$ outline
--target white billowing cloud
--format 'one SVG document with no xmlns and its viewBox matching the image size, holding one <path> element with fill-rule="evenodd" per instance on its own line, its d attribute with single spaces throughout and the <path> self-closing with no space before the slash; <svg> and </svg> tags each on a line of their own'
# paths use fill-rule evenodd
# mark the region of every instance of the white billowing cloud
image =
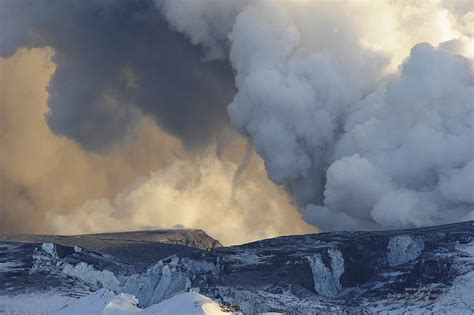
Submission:
<svg viewBox="0 0 474 315">
<path fill-rule="evenodd" d="M 474 40 L 470 39 L 466 37 L 461 37 L 461 38 L 449 40 L 444 42 L 440 43 L 438 47 L 440 49 L 446 50 L 454 54 L 461 55 L 471 59 L 474 58 Z"/>
<path fill-rule="evenodd" d="M 424 194 L 411 190 L 401 189 L 403 190 L 394 190 L 382 196 L 377 202 L 371 211 L 371 215 L 374 221 L 385 228 L 402 228 L 407 227 L 429 225 L 435 223 L 436 215 L 438 210 L 430 197 L 426 198 Z"/>
<path fill-rule="evenodd" d="M 349 215 L 343 212 L 334 211 L 325 206 L 321 206 L 310 204 L 300 210 L 303 216 L 307 222 L 311 222 L 316 225 L 322 230 L 326 231 L 331 230 L 341 231 L 348 230 L 369 230 L 376 229 L 377 225 L 373 222 L 356 218 Z"/>
<path fill-rule="evenodd" d="M 471 161 L 462 168 L 458 169 L 454 168 L 441 175 L 440 186 L 440 190 L 442 195 L 446 198 L 453 201 L 468 203 L 474 203 L 474 161 Z"/>
<path fill-rule="evenodd" d="M 281 235 L 315 231 L 312 227 L 306 224 L 288 201 L 288 197 L 280 188 L 269 183 L 265 177 L 261 163 L 252 166 L 251 170 L 241 180 L 232 197 L 233 175 L 237 168 L 236 164 L 216 158 L 210 153 L 195 159 L 189 160 L 177 160 L 168 167 L 156 171 L 132 184 L 117 195 L 113 202 L 101 199 L 89 201 L 74 211 L 61 215 L 56 212 L 50 213 L 47 221 L 54 232 L 67 234 L 130 230 L 148 228 L 172 228 L 176 226 L 182 226 L 186 228 L 200 228 L 225 244 L 234 244 Z"/>
<path fill-rule="evenodd" d="M 373 109 L 372 115 L 366 115 L 366 120 L 360 119 L 359 123 L 345 125 L 346 132 L 336 146 L 336 160 L 346 155 L 360 154 L 392 180 L 393 190 L 379 197 L 374 207 L 366 207 L 373 219 L 383 227 L 410 227 L 458 220 L 464 217 L 467 211 L 473 207 L 473 182 L 474 178 L 471 165 L 474 158 L 474 71 L 469 60 L 440 49 L 436 49 L 425 43 L 414 46 L 406 62 L 402 65 L 400 74 L 392 78 L 384 88 L 382 93 L 378 92 L 372 99 L 375 104 L 364 107 Z M 362 116 L 359 112 L 363 106 L 357 105 L 347 121 L 351 121 L 351 115 Z M 348 171 L 344 176 L 351 176 Z"/>
<path fill-rule="evenodd" d="M 454 17 L 454 22 L 461 33 L 472 38 L 474 34 L 474 3 L 470 0 L 442 0 L 441 2 L 442 6 L 448 10 L 450 14 Z"/>
<path fill-rule="evenodd" d="M 229 107 L 229 113 L 234 125 L 241 133 L 250 135 L 254 140 L 257 151 L 264 159 L 270 177 L 275 183 L 289 185 L 299 203 L 322 199 L 323 184 L 320 178 L 327 166 L 327 155 L 331 149 L 339 123 L 338 118 L 350 104 L 360 99 L 380 76 L 387 60 L 382 54 L 368 51 L 356 43 L 353 36 L 348 36 L 348 41 L 325 38 L 332 41 L 320 46 L 314 44 L 306 45 L 305 40 L 309 40 L 314 32 L 312 26 L 318 27 L 318 18 L 322 18 L 328 23 L 322 25 L 326 31 L 328 24 L 342 32 L 353 33 L 353 25 L 327 9 L 320 11 L 313 10 L 314 15 L 305 15 L 297 9 L 298 16 L 292 15 L 293 10 L 289 3 L 260 1 L 247 7 L 237 18 L 230 36 L 231 41 L 230 60 L 237 73 L 236 82 L 239 91 Z M 365 58 L 337 58 L 348 49 Z M 311 26 L 303 29 L 298 25 L 306 23 Z M 329 53 L 329 48 L 336 50 Z"/>
<path fill-rule="evenodd" d="M 275 12 L 273 8 L 280 7 L 292 18 L 292 22 L 300 33 L 302 45 L 297 49 L 304 51 L 325 50 L 334 54 L 337 50 L 347 58 L 358 58 L 357 54 L 350 51 L 350 44 L 360 44 L 374 51 L 382 51 L 390 55 L 392 69 L 398 65 L 408 54 L 411 47 L 419 42 L 428 42 L 434 45 L 456 38 L 462 39 L 472 47 L 474 23 L 474 7 L 471 0 L 390 1 L 388 0 L 372 1 L 306 1 L 284 0 L 280 1 L 231 0 L 225 1 L 207 0 L 190 3 L 184 0 L 155 0 L 157 6 L 164 14 L 172 28 L 187 35 L 193 43 L 205 46 L 212 57 L 224 57 L 226 42 L 238 16 L 253 6 L 263 6 L 270 12 Z M 255 23 L 268 24 L 264 13 L 260 12 L 255 17 Z"/>
<path fill-rule="evenodd" d="M 334 162 L 327 171 L 327 178 L 324 203 L 331 209 L 336 211 L 350 213 L 353 217 L 365 220 L 370 220 L 370 215 L 366 209 L 372 209 L 381 196 L 393 189 L 391 179 L 369 162 L 366 158 L 361 158 L 357 153 L 355 155 L 343 158 Z"/>
<path fill-rule="evenodd" d="M 228 33 L 231 31 L 233 21 L 244 5 L 244 1 L 228 0 L 224 1 L 218 0 L 186 1 L 188 0 L 163 0 L 156 2 L 157 7 L 161 10 L 166 18 L 170 21 L 179 21 L 182 23 L 172 23 L 171 25 L 176 31 L 185 33 L 194 45 L 202 43 L 207 50 L 207 58 L 211 60 L 225 57 L 227 48 L 226 45 Z"/>
<path fill-rule="evenodd" d="M 353 1 L 343 2 L 307 1 L 230 1 L 219 7 L 220 12 L 204 6 L 191 14 L 170 0 L 166 17 L 171 25 L 191 38 L 193 43 L 209 47 L 227 38 L 217 30 L 229 30 L 227 37 L 228 57 L 235 71 L 238 92 L 228 110 L 233 124 L 239 132 L 252 138 L 257 152 L 263 158 L 270 180 L 286 186 L 299 205 L 306 220 L 323 229 L 340 229 L 410 227 L 467 219 L 472 215 L 472 163 L 474 156 L 474 92 L 473 49 L 472 30 L 474 26 L 469 2 L 431 1 Z M 228 18 L 221 24 L 215 16 L 223 13 Z M 203 23 L 204 27 L 192 27 L 197 23 Z"/>
</svg>

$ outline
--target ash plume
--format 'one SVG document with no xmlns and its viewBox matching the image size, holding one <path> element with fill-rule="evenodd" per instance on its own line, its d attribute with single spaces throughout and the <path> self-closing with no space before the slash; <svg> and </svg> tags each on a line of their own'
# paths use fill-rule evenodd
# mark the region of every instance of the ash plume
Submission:
<svg viewBox="0 0 474 315">
<path fill-rule="evenodd" d="M 151 118 L 142 118 L 129 140 L 112 152 L 100 155 L 88 152 L 72 140 L 55 135 L 48 127 L 43 115 L 48 111 L 46 86 L 55 70 L 49 49 L 22 50 L 9 58 L 0 60 L 0 171 L 0 233 L 52 233 L 71 234 L 152 228 L 170 228 L 180 224 L 188 228 L 204 229 L 227 244 L 232 244 L 285 234 L 311 232 L 316 229 L 304 222 L 294 209 L 285 193 L 266 178 L 262 162 L 254 153 L 247 167 L 250 171 L 243 173 L 238 195 L 230 206 L 231 212 L 227 213 L 233 177 L 246 151 L 245 141 L 241 138 L 227 134 L 228 146 L 220 148 L 220 154 L 216 155 L 212 145 L 199 154 L 183 148 L 180 139 L 160 130 Z"/>
<path fill-rule="evenodd" d="M 294 198 L 307 221 L 323 229 L 376 229 L 420 226 L 472 218 L 474 212 L 472 163 L 474 155 L 473 128 L 474 73 L 472 63 L 474 42 L 465 25 L 469 24 L 467 2 L 452 6 L 442 2 L 417 3 L 380 1 L 375 3 L 307 1 L 230 1 L 215 11 L 216 1 L 208 0 L 204 5 L 190 10 L 180 1 L 157 2 L 173 28 L 186 34 L 191 42 L 209 47 L 209 51 L 223 51 L 223 47 L 228 47 L 227 57 L 234 69 L 237 92 L 228 109 L 232 123 L 240 133 L 253 139 L 257 153 L 263 158 L 270 179 L 277 184 L 284 185 Z M 217 28 L 230 31 L 226 36 L 215 32 Z"/>
<path fill-rule="evenodd" d="M 92 153 L 103 153 L 101 163 L 86 163 L 88 171 L 99 165 L 131 144 L 144 119 L 152 119 L 161 132 L 159 137 L 171 137 L 184 146 L 184 155 L 191 154 L 190 161 L 199 161 L 199 153 L 215 147 L 217 157 L 223 156 L 232 127 L 252 141 L 256 152 L 262 158 L 268 178 L 288 191 L 304 219 L 322 230 L 345 229 L 375 229 L 419 226 L 472 219 L 474 215 L 473 180 L 474 176 L 473 109 L 474 69 L 473 10 L 471 1 L 336 1 L 168 0 L 118 1 L 0 0 L 0 55 L 11 61 L 21 49 L 48 48 L 55 67 L 48 85 L 47 124 L 56 137 L 81 144 L 70 151 L 83 153 L 85 161 L 94 160 Z M 230 167 L 223 161 L 207 157 L 216 165 L 188 171 L 188 161 L 183 168 L 197 184 L 181 189 L 186 180 L 176 182 L 179 171 L 165 172 L 173 163 L 156 164 L 157 174 L 169 174 L 167 183 L 153 176 L 131 189 L 110 188 L 114 171 L 106 165 L 107 180 L 101 191 L 109 197 L 116 194 L 116 201 L 96 208 L 67 204 L 64 218 L 83 218 L 81 213 L 93 213 L 101 218 L 101 209 L 113 217 L 126 218 L 132 208 L 137 211 L 136 225 L 153 216 L 137 202 L 130 209 L 127 202 L 136 192 L 149 191 L 150 200 L 155 201 L 153 191 L 172 192 L 172 205 L 186 196 L 196 203 L 204 198 L 203 207 L 222 203 L 222 194 L 238 199 L 248 197 L 235 194 L 235 188 L 251 156 L 248 152 L 240 167 Z M 9 187 L 1 192 L 16 207 L 37 208 L 55 202 L 37 203 L 45 198 L 33 184 L 46 178 L 47 170 L 33 180 L 14 163 L 22 151 L 15 146 L 14 137 L 7 137 L 10 146 L 16 148 L 15 155 L 2 161 L 0 179 Z M 202 170 L 228 176 L 224 190 L 202 179 Z M 212 213 L 204 211 L 202 219 L 194 205 L 179 210 L 195 214 L 189 224 L 202 224 Z M 248 226 L 251 215 L 247 214 L 235 221 Z M 17 118 L 14 106 L 8 102 L 8 117 Z M 260 203 L 264 214 L 265 207 L 277 209 L 270 201 Z M 124 177 L 143 175 L 144 166 Z M 245 189 L 255 195 L 253 183 L 246 183 Z M 279 226 L 264 235 L 285 230 Z M 175 147 L 166 149 L 159 147 L 173 156 Z M 159 207 L 158 222 L 166 211 Z M 89 192 L 86 199 L 99 200 Z M 259 176 L 252 174 L 255 184 Z"/>
<path fill-rule="evenodd" d="M 232 203 L 235 199 L 235 195 L 237 191 L 239 185 L 242 178 L 243 174 L 248 167 L 254 154 L 254 148 L 253 143 L 250 139 L 246 138 L 245 152 L 243 158 L 239 164 L 232 177 L 232 184 L 231 197 L 229 202 Z"/>
<path fill-rule="evenodd" d="M 167 23 L 151 1 L 126 0 L 122 1 L 80 0 L 67 1 L 55 0 L 1 0 L 0 8 L 0 56 L 8 57 L 21 48 L 36 48 L 47 47 L 53 50 L 53 61 L 56 65 L 56 70 L 49 84 L 48 113 L 46 117 L 50 128 L 57 134 L 73 139 L 89 151 L 103 152 L 117 147 L 134 129 L 141 115 L 151 116 L 162 129 L 180 138 L 187 147 L 194 149 L 212 143 L 217 134 L 229 126 L 225 108 L 235 94 L 232 70 L 226 61 L 203 62 L 200 48 L 194 46 L 180 34 L 170 30 Z"/>
</svg>

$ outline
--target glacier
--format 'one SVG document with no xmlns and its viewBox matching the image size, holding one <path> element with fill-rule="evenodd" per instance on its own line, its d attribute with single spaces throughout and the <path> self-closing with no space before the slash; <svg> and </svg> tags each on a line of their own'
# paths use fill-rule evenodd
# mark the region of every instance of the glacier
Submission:
<svg viewBox="0 0 474 315">
<path fill-rule="evenodd" d="M 54 312 L 101 292 L 107 297 L 110 308 L 125 307 L 131 312 L 144 312 L 174 298 L 187 294 L 188 298 L 210 301 L 235 313 L 254 314 L 274 312 L 279 313 L 314 314 L 341 313 L 349 314 L 398 313 L 402 310 L 411 313 L 440 313 L 461 314 L 474 313 L 474 221 L 407 230 L 363 232 L 336 232 L 279 237 L 236 246 L 194 250 L 178 255 L 174 254 L 151 263 L 145 268 L 136 262 L 138 257 L 117 257 L 77 245 L 67 246 L 49 242 L 40 243 L 6 242 L 0 243 L 0 266 L 11 263 L 16 265 L 0 270 L 0 282 L 5 284 L 5 288 L 0 288 L 0 311 L 20 307 L 19 298 L 29 301 L 39 294 L 45 295 L 46 299 L 57 296 Z"/>
</svg>

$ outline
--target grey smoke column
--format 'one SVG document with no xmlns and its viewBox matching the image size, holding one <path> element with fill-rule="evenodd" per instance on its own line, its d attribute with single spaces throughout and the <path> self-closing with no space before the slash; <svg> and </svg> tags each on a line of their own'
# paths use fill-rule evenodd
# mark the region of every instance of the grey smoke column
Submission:
<svg viewBox="0 0 474 315">
<path fill-rule="evenodd" d="M 51 47 L 54 53 L 53 60 L 58 66 L 49 87 L 50 98 L 48 103 L 51 110 L 47 117 L 50 128 L 56 133 L 77 140 L 86 150 L 103 151 L 120 144 L 121 140 L 132 131 L 135 123 L 142 114 L 151 115 L 163 129 L 181 138 L 188 147 L 194 148 L 209 142 L 228 124 L 226 105 L 231 101 L 234 94 L 234 83 L 231 68 L 226 61 L 204 62 L 201 49 L 188 42 L 182 35 L 170 30 L 167 23 L 151 1 L 55 0 L 1 0 L 0 5 L 0 56 L 7 57 L 20 48 Z"/>
<path fill-rule="evenodd" d="M 346 120 L 342 137 L 336 144 L 335 161 L 327 171 L 328 179 L 325 194 L 325 205 L 332 210 L 348 213 L 357 219 L 373 221 L 384 227 L 396 227 L 419 226 L 453 221 L 474 219 L 474 73 L 471 61 L 425 43 L 420 43 L 413 48 L 409 57 L 403 65 L 399 74 L 368 97 L 355 105 Z"/>
<path fill-rule="evenodd" d="M 164 129 L 180 137 L 190 148 L 208 142 L 226 126 L 225 104 L 233 125 L 240 133 L 252 139 L 257 152 L 264 160 L 270 179 L 277 184 L 285 186 L 292 195 L 307 221 L 323 229 L 343 229 L 412 227 L 474 218 L 474 73 L 472 60 L 462 56 L 461 39 L 453 38 L 437 47 L 424 43 L 416 44 L 398 70 L 388 75 L 385 71 L 396 52 L 379 49 L 393 42 L 384 40 L 391 35 L 396 41 L 410 36 L 397 29 L 378 42 L 371 42 L 372 18 L 387 10 L 398 16 L 393 1 L 370 3 L 327 1 L 166 0 L 156 1 L 104 1 L 2 0 L 0 4 L 0 53 L 6 57 L 21 47 L 53 47 L 58 68 L 51 83 L 48 121 L 53 131 L 77 140 L 87 149 L 98 150 L 115 145 L 128 133 L 141 113 L 152 115 Z M 440 1 L 435 9 L 455 19 L 459 16 L 465 36 L 471 36 L 466 9 L 445 9 Z M 425 13 L 430 4 L 407 11 Z M 408 19 L 408 26 L 400 25 L 410 31 L 414 21 Z"/>
<path fill-rule="evenodd" d="M 193 43 L 207 46 L 209 51 L 222 51 L 222 47 L 230 47 L 228 57 L 236 73 L 237 93 L 228 110 L 233 124 L 239 132 L 253 139 L 257 153 L 263 157 L 270 179 L 288 188 L 307 220 L 323 229 L 370 229 L 419 226 L 474 218 L 474 74 L 471 61 L 458 55 L 456 38 L 437 49 L 428 44 L 417 44 L 397 73 L 388 76 L 383 72 L 390 58 L 381 51 L 364 44 L 365 34 L 362 26 L 364 18 L 350 12 L 349 4 L 321 2 L 263 1 L 227 1 L 216 10 L 217 0 L 206 0 L 204 5 L 191 8 L 185 6 L 186 1 L 160 1 L 160 6 L 173 27 L 187 35 Z M 229 30 L 227 46 L 222 44 L 223 35 L 215 32 L 216 28 Z"/>
</svg>

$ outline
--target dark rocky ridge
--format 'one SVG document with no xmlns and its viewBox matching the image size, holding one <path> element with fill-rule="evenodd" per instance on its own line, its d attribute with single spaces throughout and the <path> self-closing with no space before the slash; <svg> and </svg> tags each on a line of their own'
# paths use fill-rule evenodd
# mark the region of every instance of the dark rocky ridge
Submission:
<svg viewBox="0 0 474 315">
<path fill-rule="evenodd" d="M 0 235 L 0 242 L 35 243 L 54 243 L 66 246 L 79 246 L 94 251 L 105 253 L 116 257 L 126 262 L 134 264 L 138 266 L 144 267 L 159 260 L 167 257 L 171 255 L 187 256 L 194 252 L 202 250 L 209 250 L 218 247 L 222 247 L 221 243 L 208 235 L 203 230 L 197 229 L 166 229 L 162 230 L 150 230 L 95 234 L 73 235 Z"/>
<path fill-rule="evenodd" d="M 474 241 L 474 221 L 470 221 L 439 226 L 414 229 L 401 230 L 354 232 L 328 232 L 324 233 L 278 237 L 233 247 L 217 248 L 210 252 L 224 261 L 232 272 L 240 273 L 255 270 L 273 270 L 272 280 L 268 281 L 264 272 L 252 277 L 254 281 L 262 285 L 284 280 L 277 277 L 287 278 L 290 283 L 298 279 L 304 279 L 297 284 L 307 288 L 307 277 L 299 275 L 306 272 L 304 267 L 295 268 L 295 265 L 307 265 L 306 258 L 316 254 L 321 255 L 322 261 L 330 271 L 332 266 L 328 251 L 333 248 L 337 248 L 341 252 L 344 263 L 344 271 L 340 277 L 342 287 L 357 287 L 369 281 L 379 273 L 385 270 L 396 270 L 398 265 L 402 269 L 408 266 L 413 267 L 400 287 L 428 283 L 445 281 L 458 275 L 450 267 L 448 255 L 443 256 L 436 254 L 455 253 L 457 245 L 467 244 Z M 390 240 L 400 236 L 407 236 L 413 239 L 420 239 L 424 244 L 418 256 L 407 262 L 402 262 L 396 266 L 390 266 L 387 255 Z M 250 265 L 241 265 L 243 254 L 258 257 L 258 262 Z"/>
<path fill-rule="evenodd" d="M 138 262 L 158 245 L 150 242 L 129 242 L 129 247 L 142 246 L 137 257 L 126 257 L 134 251 L 121 250 L 119 259 L 96 252 L 71 247 L 47 245 L 17 244 L 15 249 L 7 251 L 10 255 L 22 256 L 31 263 L 25 264 L 24 269 L 33 270 L 30 277 L 45 277 L 41 287 L 49 280 L 52 288 L 63 281 L 67 284 L 76 279 L 77 285 L 94 290 L 102 286 L 118 291 L 132 293 L 146 306 L 157 302 L 191 286 L 196 288 L 209 297 L 229 301 L 233 304 L 239 304 L 246 313 L 273 311 L 302 314 L 347 313 L 374 313 L 401 308 L 409 312 L 437 311 L 441 313 L 474 311 L 474 301 L 463 300 L 459 293 L 474 288 L 474 221 L 409 230 L 366 232 L 336 232 L 279 237 L 231 247 L 219 247 L 209 250 L 191 249 L 184 254 L 177 253 L 158 262 L 154 261 L 147 270 Z M 101 278 L 104 270 L 113 273 L 113 280 Z M 87 268 L 87 276 L 83 275 L 84 263 Z M 94 273 L 101 276 L 91 280 Z M 68 286 L 68 292 L 75 292 Z"/>
</svg>

